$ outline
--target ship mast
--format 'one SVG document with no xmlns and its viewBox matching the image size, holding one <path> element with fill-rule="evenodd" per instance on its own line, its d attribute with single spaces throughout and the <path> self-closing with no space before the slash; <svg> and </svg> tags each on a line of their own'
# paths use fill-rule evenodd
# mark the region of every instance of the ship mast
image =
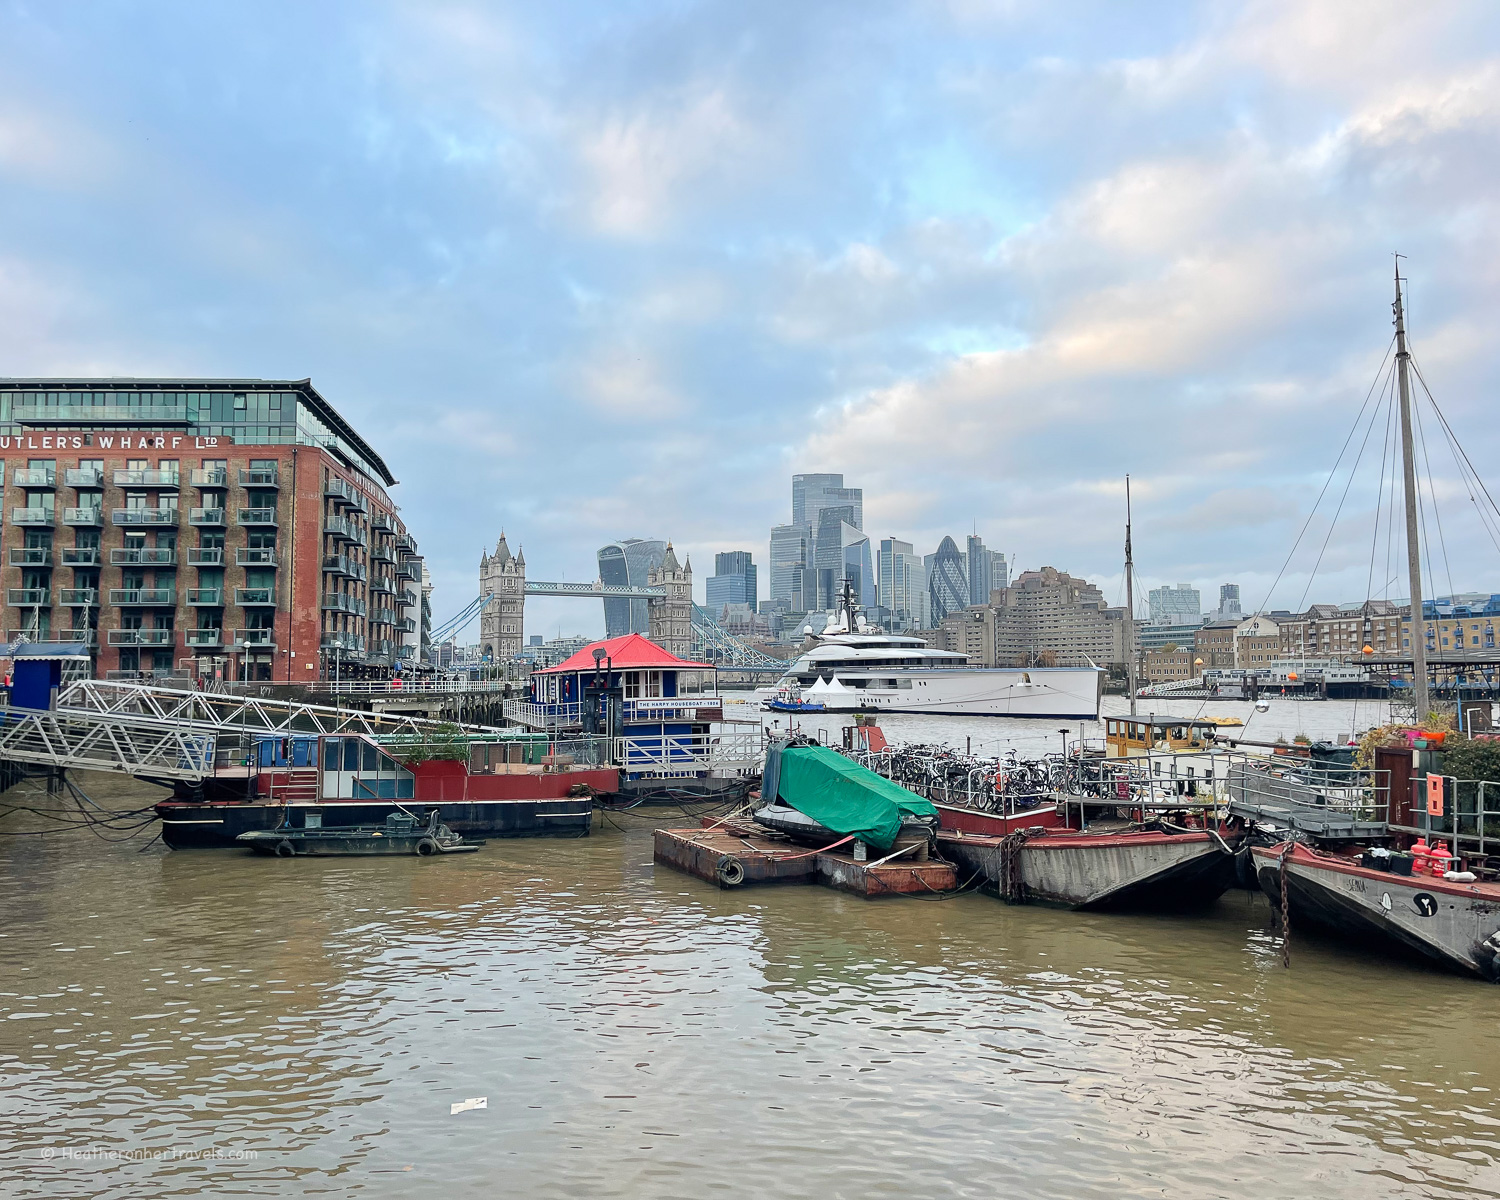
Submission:
<svg viewBox="0 0 1500 1200">
<path fill-rule="evenodd" d="M 1130 480 L 1127 474 L 1126 481 L 1127 509 L 1127 522 L 1125 536 L 1125 586 L 1126 590 L 1125 641 L 1130 716 L 1134 717 L 1137 713 L 1137 676 L 1134 640 L 1133 565 L 1131 522 Z"/>
<path fill-rule="evenodd" d="M 1409 378 L 1409 353 L 1407 348 L 1398 254 L 1395 274 L 1396 298 L 1393 306 L 1395 319 L 1404 487 L 1406 536 L 1410 595 L 1410 611 L 1414 696 L 1417 723 L 1424 721 L 1429 711 L 1429 688 L 1421 578 L 1418 505 Z"/>
</svg>

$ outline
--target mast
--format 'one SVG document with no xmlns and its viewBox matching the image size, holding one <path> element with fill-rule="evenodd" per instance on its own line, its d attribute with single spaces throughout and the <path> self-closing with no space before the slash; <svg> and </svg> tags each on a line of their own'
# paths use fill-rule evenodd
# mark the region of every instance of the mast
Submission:
<svg viewBox="0 0 1500 1200">
<path fill-rule="evenodd" d="M 1125 645 L 1129 698 L 1129 712 L 1132 717 L 1137 716 L 1137 669 L 1134 642 L 1133 563 L 1131 527 L 1131 509 L 1130 478 L 1126 475 L 1127 521 L 1125 537 L 1125 582 L 1126 590 Z"/>
<path fill-rule="evenodd" d="M 1406 536 L 1409 575 L 1414 696 L 1417 723 L 1424 721 L 1430 707 L 1428 672 L 1425 643 L 1425 627 L 1421 580 L 1418 505 L 1409 378 L 1409 353 L 1407 348 L 1398 254 L 1395 274 L 1396 296 L 1394 304 L 1403 466 Z"/>
</svg>

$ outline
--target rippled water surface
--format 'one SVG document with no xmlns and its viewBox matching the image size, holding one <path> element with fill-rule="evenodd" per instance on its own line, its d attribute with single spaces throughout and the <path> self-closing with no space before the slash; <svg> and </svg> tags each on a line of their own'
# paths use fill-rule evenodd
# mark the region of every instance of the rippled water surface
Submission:
<svg viewBox="0 0 1500 1200">
<path fill-rule="evenodd" d="M 694 1197 L 712 1196 L 1328 1197 L 1493 1195 L 1500 1184 L 1500 991 L 1295 935 L 1292 970 L 1283 971 L 1264 900 L 1239 891 L 1198 917 L 1092 915 L 1007 906 L 989 897 L 868 902 L 812 886 L 723 891 L 652 865 L 650 831 L 637 819 L 578 841 L 492 842 L 477 854 L 448 859 L 284 860 L 106 844 L 87 834 L 0 837 L 0 1188 L 4 1197 L 192 1195 Z M 477 1096 L 489 1107 L 450 1115 L 450 1104 Z"/>
</svg>

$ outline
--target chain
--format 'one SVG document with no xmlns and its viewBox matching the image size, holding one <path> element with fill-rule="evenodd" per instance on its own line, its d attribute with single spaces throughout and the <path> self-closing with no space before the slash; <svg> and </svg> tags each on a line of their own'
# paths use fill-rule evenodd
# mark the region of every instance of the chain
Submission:
<svg viewBox="0 0 1500 1200">
<path fill-rule="evenodd" d="M 1289 891 L 1287 885 L 1287 862 L 1295 846 L 1295 841 L 1289 838 L 1279 860 L 1281 933 L 1281 940 L 1283 967 L 1289 970 L 1290 962 Z"/>
</svg>

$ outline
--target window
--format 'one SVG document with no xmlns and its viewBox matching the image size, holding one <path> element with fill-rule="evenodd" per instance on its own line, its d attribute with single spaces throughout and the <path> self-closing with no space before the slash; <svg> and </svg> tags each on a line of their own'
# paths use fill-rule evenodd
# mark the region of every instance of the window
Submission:
<svg viewBox="0 0 1500 1200">
<path fill-rule="evenodd" d="M 646 698 L 660 698 L 662 694 L 662 673 L 658 671 L 647 671 L 646 676 Z"/>
<path fill-rule="evenodd" d="M 623 672 L 623 693 L 625 699 L 641 699 L 641 673 L 637 671 Z"/>
</svg>

